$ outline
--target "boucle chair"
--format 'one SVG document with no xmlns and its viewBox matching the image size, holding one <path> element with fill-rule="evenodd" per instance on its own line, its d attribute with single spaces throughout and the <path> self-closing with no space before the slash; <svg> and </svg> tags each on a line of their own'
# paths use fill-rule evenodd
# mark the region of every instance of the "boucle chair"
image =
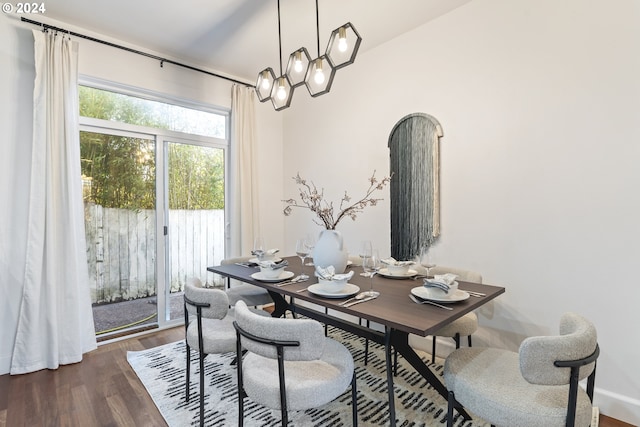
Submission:
<svg viewBox="0 0 640 427">
<path fill-rule="evenodd" d="M 248 306 L 253 306 L 255 307 L 272 303 L 273 301 L 267 290 L 250 284 L 240 283 L 233 283 L 231 278 L 227 277 L 227 287 L 226 292 L 228 296 L 230 305 L 234 306 L 237 301 L 241 300 L 246 302 Z M 242 262 L 246 262 L 252 257 L 235 257 L 221 260 L 221 265 L 228 265 Z"/>
<path fill-rule="evenodd" d="M 465 348 L 456 350 L 446 358 L 444 368 L 444 380 L 449 391 L 448 426 L 453 426 L 453 408 L 461 405 L 493 425 L 515 427 L 589 426 L 592 415 L 592 402 L 596 360 L 599 354 L 596 329 L 586 318 L 574 313 L 565 313 L 560 319 L 559 336 L 539 336 L 525 339 L 520 346 L 518 353 L 506 350 L 485 348 Z M 578 381 L 588 377 L 587 392 L 578 386 Z"/>
<path fill-rule="evenodd" d="M 250 312 L 243 300 L 236 304 L 236 319 L 234 323 L 237 333 L 239 417 L 239 426 L 243 426 L 244 396 L 249 397 L 253 401 L 272 409 L 280 409 L 282 426 L 288 425 L 288 410 L 303 410 L 322 406 L 330 402 L 342 394 L 351 383 L 353 426 L 357 425 L 356 379 L 353 359 L 351 354 L 344 345 L 330 338 L 325 337 L 323 327 L 318 321 L 308 319 L 264 318 Z M 242 348 L 247 350 L 246 355 L 241 359 Z"/>
<path fill-rule="evenodd" d="M 478 329 L 478 320 L 477 316 L 474 312 L 470 312 L 440 329 L 432 335 L 431 349 L 432 359 L 432 363 L 435 362 L 436 352 L 436 336 L 453 338 L 456 344 L 456 348 L 460 348 L 460 341 L 462 336 L 467 336 L 468 346 L 471 347 L 472 343 L 471 335 Z M 460 280 L 469 282 L 482 283 L 482 275 L 476 272 L 452 267 L 437 266 L 429 269 L 429 275 L 444 274 L 449 273 L 456 274 Z M 409 335 L 409 344 L 413 347 L 423 351 L 427 351 L 426 338 L 413 335 Z M 426 269 L 419 265 L 411 267 L 420 274 L 426 274 Z"/>
<path fill-rule="evenodd" d="M 199 395 L 200 415 L 200 425 L 204 425 L 204 359 L 209 354 L 218 354 L 231 352 L 236 350 L 236 335 L 233 325 L 234 318 L 233 309 L 229 309 L 229 301 L 225 292 L 218 289 L 203 288 L 200 280 L 196 278 L 189 278 L 185 287 L 184 298 L 185 328 L 186 356 L 186 402 L 190 400 L 190 360 L 191 348 L 197 349 L 199 354 L 199 369 L 200 391 Z M 256 315 L 269 316 L 267 312 L 256 310 Z"/>
</svg>

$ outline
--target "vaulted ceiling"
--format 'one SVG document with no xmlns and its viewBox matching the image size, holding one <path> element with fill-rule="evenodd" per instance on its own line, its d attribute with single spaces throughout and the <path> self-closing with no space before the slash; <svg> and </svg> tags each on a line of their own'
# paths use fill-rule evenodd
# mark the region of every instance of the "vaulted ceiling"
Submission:
<svg viewBox="0 0 640 427">
<path fill-rule="evenodd" d="M 269 66 L 279 73 L 277 0 L 112 0 L 108 1 L 58 0 L 46 3 L 45 18 L 50 18 L 159 53 L 163 56 L 253 82 L 259 71 Z M 360 52 L 368 50 L 450 11 L 472 0 L 319 0 L 320 50 L 324 53 L 331 31 L 350 21 L 363 38 Z M 280 0 L 283 67 L 290 53 L 304 45 L 313 58 L 317 56 L 315 0 Z"/>
</svg>

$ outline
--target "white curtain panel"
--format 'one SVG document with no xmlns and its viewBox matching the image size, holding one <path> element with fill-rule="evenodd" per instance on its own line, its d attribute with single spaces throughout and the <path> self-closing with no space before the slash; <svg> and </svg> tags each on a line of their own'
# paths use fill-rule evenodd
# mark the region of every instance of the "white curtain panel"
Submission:
<svg viewBox="0 0 640 427">
<path fill-rule="evenodd" d="M 96 343 L 91 302 L 89 293 L 79 148 L 77 69 L 78 44 L 64 35 L 34 30 L 36 74 L 34 92 L 33 140 L 27 246 L 23 293 L 10 373 L 20 374 L 81 361 L 83 354 L 96 348 Z"/>
<path fill-rule="evenodd" d="M 231 255 L 247 255 L 253 247 L 254 237 L 260 235 L 258 189 L 255 154 L 257 149 L 256 142 L 255 89 L 242 85 L 234 84 L 232 88 L 232 132 L 231 136 L 232 164 L 233 175 L 231 192 L 234 196 L 233 210 L 231 222 L 232 226 L 232 241 Z"/>
</svg>

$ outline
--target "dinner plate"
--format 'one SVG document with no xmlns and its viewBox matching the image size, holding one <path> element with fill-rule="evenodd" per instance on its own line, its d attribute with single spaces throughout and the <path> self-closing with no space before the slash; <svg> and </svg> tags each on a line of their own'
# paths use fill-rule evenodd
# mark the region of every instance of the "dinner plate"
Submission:
<svg viewBox="0 0 640 427">
<path fill-rule="evenodd" d="M 265 282 L 278 282 L 292 278 L 294 276 L 294 272 L 288 271 L 282 271 L 280 275 L 281 276 L 279 276 L 275 278 L 269 278 L 265 276 L 263 272 L 257 272 L 250 275 L 253 279 Z"/>
<path fill-rule="evenodd" d="M 348 283 L 340 291 L 334 292 L 328 292 L 322 289 L 322 286 L 318 283 L 309 286 L 308 289 L 309 292 L 315 295 L 320 296 L 327 298 L 345 298 L 350 297 L 357 294 L 361 289 L 356 285 Z"/>
<path fill-rule="evenodd" d="M 268 259 L 264 261 L 272 261 L 277 263 L 283 260 L 280 258 L 271 258 L 273 259 Z M 257 265 L 260 261 L 257 259 L 259 258 L 252 258 L 247 261 L 251 263 L 256 263 Z"/>
<path fill-rule="evenodd" d="M 453 303 L 463 301 L 469 298 L 470 294 L 464 291 L 457 289 L 452 295 L 440 296 L 435 296 L 431 295 L 428 289 L 423 286 L 419 286 L 411 289 L 411 293 L 416 296 L 424 300 L 428 300 L 436 302 L 445 303 Z"/>
<path fill-rule="evenodd" d="M 403 279 L 410 278 L 418 274 L 416 270 L 409 269 L 407 273 L 403 274 L 392 274 L 387 268 L 383 268 L 378 271 L 378 274 L 382 276 L 387 278 L 398 279 Z"/>
</svg>

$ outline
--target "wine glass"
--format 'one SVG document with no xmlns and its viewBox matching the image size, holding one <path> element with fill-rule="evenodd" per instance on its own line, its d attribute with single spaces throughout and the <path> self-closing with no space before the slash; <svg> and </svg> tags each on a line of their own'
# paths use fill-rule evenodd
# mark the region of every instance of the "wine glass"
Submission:
<svg viewBox="0 0 640 427">
<path fill-rule="evenodd" d="M 260 261 L 264 258 L 265 252 L 264 240 L 261 236 L 257 236 L 256 238 L 255 236 L 252 252 L 257 258 L 259 262 Z"/>
<path fill-rule="evenodd" d="M 435 262 L 433 261 L 433 257 L 429 250 L 430 248 L 425 246 L 421 249 L 419 257 L 419 262 L 426 270 L 426 276 L 429 276 L 430 272 L 430 269 L 436 266 Z"/>
<path fill-rule="evenodd" d="M 296 243 L 296 255 L 300 257 L 301 261 L 302 268 L 304 271 L 305 261 L 306 257 L 309 255 L 310 251 L 307 240 L 304 238 L 299 238 Z M 307 274 L 302 273 L 300 277 L 309 279 L 308 278 Z"/>
<path fill-rule="evenodd" d="M 365 253 L 365 256 L 363 258 L 362 265 L 365 275 L 370 276 L 370 290 L 362 293 L 367 297 L 375 297 L 379 296 L 379 292 L 373 290 L 373 278 L 380 268 L 380 259 L 377 250 L 372 250 L 368 253 Z"/>
<path fill-rule="evenodd" d="M 361 265 L 363 264 L 363 260 L 367 255 L 371 255 L 372 251 L 372 244 L 370 240 L 362 240 L 360 244 L 358 254 L 361 260 Z M 366 272 L 365 274 L 362 275 L 366 275 Z"/>
<path fill-rule="evenodd" d="M 310 234 L 307 234 L 305 240 L 305 244 L 308 248 L 309 254 L 312 254 L 316 243 L 316 238 L 315 234 L 311 233 L 308 233 Z M 305 265 L 310 266 L 314 266 L 314 263 L 310 261 Z"/>
</svg>

